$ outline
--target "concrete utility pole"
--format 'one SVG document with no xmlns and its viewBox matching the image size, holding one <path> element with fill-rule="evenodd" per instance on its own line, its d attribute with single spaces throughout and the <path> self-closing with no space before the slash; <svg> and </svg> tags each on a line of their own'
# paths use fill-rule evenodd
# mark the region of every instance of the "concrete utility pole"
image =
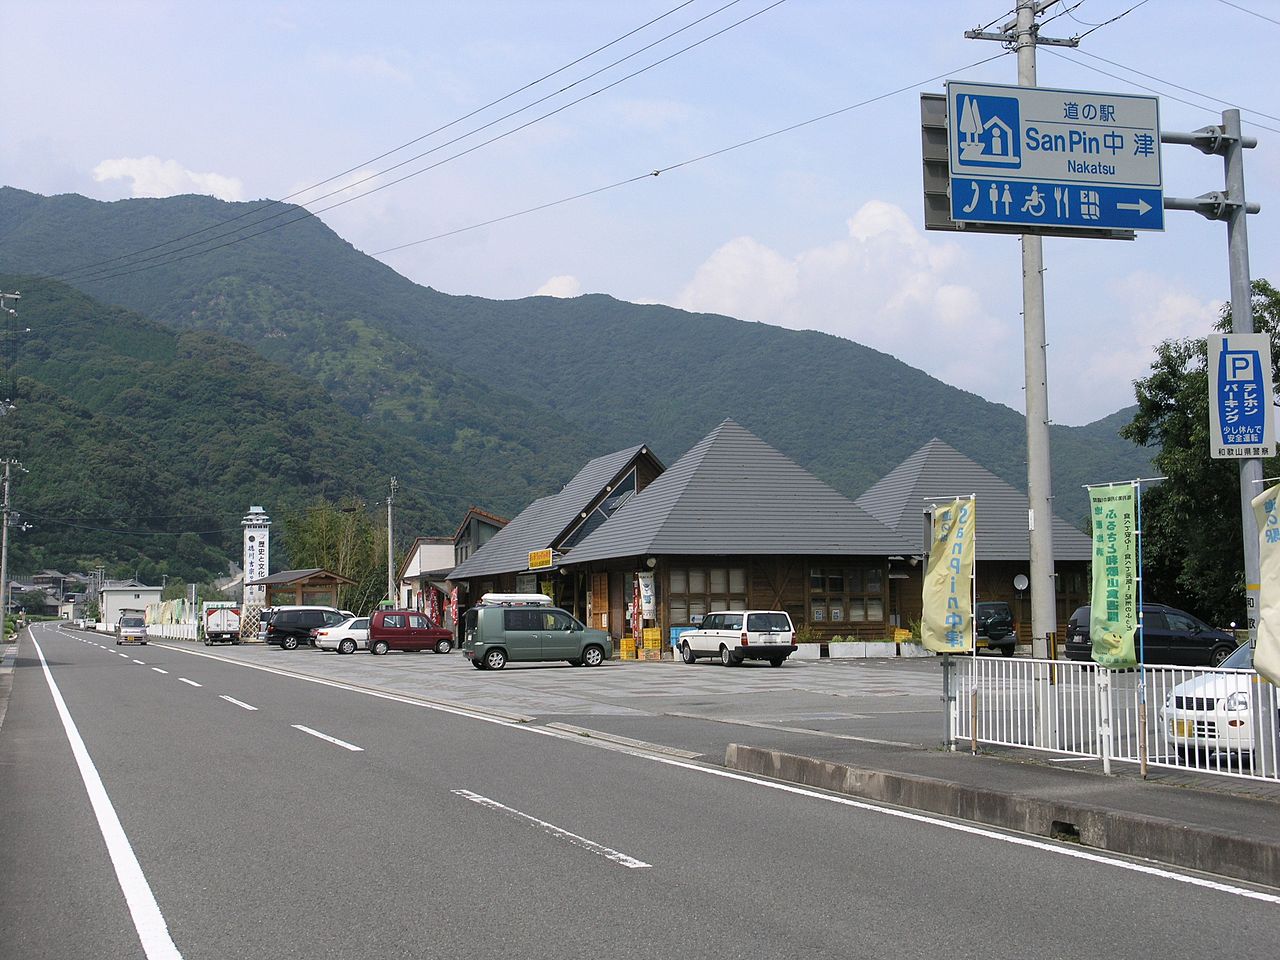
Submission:
<svg viewBox="0 0 1280 960">
<path fill-rule="evenodd" d="M 395 581 L 393 525 L 393 503 L 398 487 L 398 479 L 393 476 L 390 482 L 390 491 L 387 501 L 387 535 L 388 539 L 387 552 L 387 598 L 393 605 L 397 605 L 398 598 Z"/>
<path fill-rule="evenodd" d="M 1034 658 L 1048 658 L 1055 649 L 1056 619 L 1056 587 L 1052 535 L 1052 499 L 1047 378 L 1046 331 L 1044 299 L 1042 238 L 1037 235 L 1021 235 L 1022 264 L 1026 430 L 1029 511 L 1028 516 L 1032 651 Z M 1018 86 L 1036 87 L 1036 45 L 1077 46 L 1077 40 L 1039 38 L 1035 15 L 1048 5 L 1031 0 L 1018 0 L 1015 19 L 1003 25 L 1000 32 L 966 31 L 967 38 L 997 40 L 1013 46 L 1017 52 Z"/>
<path fill-rule="evenodd" d="M 8 583 L 7 557 L 11 511 L 10 491 L 11 471 L 14 466 L 21 468 L 21 464 L 14 460 L 7 458 L 2 461 L 4 467 L 3 490 L 3 504 L 0 519 L 0 580 L 0 646 L 7 641 Z"/>
<path fill-rule="evenodd" d="M 13 383 L 11 382 L 12 372 L 10 367 L 6 366 L 3 384 L 7 395 L 0 398 L 0 417 L 7 415 L 12 408 Z M 16 310 L 8 306 L 9 300 L 21 300 L 21 294 L 17 292 L 11 293 L 0 292 L 0 309 L 11 316 L 16 314 Z M 3 630 L 0 628 L 0 641 L 3 641 Z"/>
</svg>

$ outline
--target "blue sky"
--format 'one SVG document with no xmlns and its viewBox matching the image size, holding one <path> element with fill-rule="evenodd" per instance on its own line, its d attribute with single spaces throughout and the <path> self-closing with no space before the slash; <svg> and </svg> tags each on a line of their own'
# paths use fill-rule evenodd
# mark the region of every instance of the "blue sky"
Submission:
<svg viewBox="0 0 1280 960">
<path fill-rule="evenodd" d="M 742 0 L 696 0 L 623 42 L 463 123 L 376 163 L 371 159 L 513 92 L 671 10 L 679 1 L 472 0 L 468 2 L 43 2 L 5 4 L 0 182 L 46 194 L 74 192 L 105 200 L 199 192 L 239 200 L 283 197 L 344 171 L 342 200 L 391 178 L 349 185 L 417 152 L 440 150 L 397 171 L 400 176 L 540 116 L 754 13 L 759 15 L 690 50 L 493 143 L 383 190 L 320 215 L 341 235 L 370 255 L 636 177 L 636 182 L 522 217 L 380 255 L 394 270 L 442 291 L 498 298 L 599 293 L 847 336 L 994 401 L 1022 409 L 1021 262 L 1016 239 L 923 231 L 918 93 L 943 90 L 943 76 L 992 83 L 1016 82 L 1013 55 L 972 67 L 1003 48 L 962 34 L 1005 13 L 1012 0 L 902 3 Z M 1280 133 L 1280 99 L 1280 4 L 1272 0 L 1151 0 L 1082 40 L 1082 53 L 1041 47 L 1038 79 L 1042 87 L 1159 94 L 1162 128 L 1188 131 L 1218 121 L 1224 100 L 1240 107 L 1260 146 L 1246 155 L 1246 191 L 1264 210 L 1249 221 L 1252 275 L 1280 281 Z M 1061 423 L 1086 423 L 1128 404 L 1159 339 L 1204 334 L 1228 292 L 1225 227 L 1189 213 L 1168 212 L 1165 229 L 1130 242 L 1049 239 L 1045 245 L 1051 417 Z M 1163 149 L 1165 195 L 1193 196 L 1222 187 L 1222 162 L 1186 146 Z M 1074 36 L 1131 8 L 1136 0 L 1062 0 L 1045 35 Z M 761 142 L 683 166 L 677 164 L 905 87 L 905 91 Z M 709 19 L 562 93 L 555 91 L 709 13 Z M 441 143 L 550 94 L 548 101 L 446 149 Z"/>
</svg>

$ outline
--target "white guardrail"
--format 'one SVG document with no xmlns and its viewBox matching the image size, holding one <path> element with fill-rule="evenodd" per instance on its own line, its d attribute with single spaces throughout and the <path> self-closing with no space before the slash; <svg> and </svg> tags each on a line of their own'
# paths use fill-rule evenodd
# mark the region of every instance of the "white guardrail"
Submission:
<svg viewBox="0 0 1280 960">
<path fill-rule="evenodd" d="M 1280 780 L 1280 699 L 1275 686 L 1259 678 L 1255 671 L 1146 665 L 1143 670 L 1111 671 L 1082 662 L 952 656 L 950 717 L 953 744 L 982 743 L 1036 749 L 1052 753 L 1101 759 L 1108 773 L 1113 761 L 1271 781 Z"/>
</svg>

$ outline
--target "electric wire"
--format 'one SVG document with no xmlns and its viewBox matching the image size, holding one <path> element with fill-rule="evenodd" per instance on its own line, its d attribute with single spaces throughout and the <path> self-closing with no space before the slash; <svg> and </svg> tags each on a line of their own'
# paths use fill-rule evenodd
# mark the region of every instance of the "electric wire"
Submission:
<svg viewBox="0 0 1280 960">
<path fill-rule="evenodd" d="M 766 7 L 656 61 L 520 125 L 417 170 L 314 211 L 303 208 L 298 215 L 267 228 L 200 251 L 193 255 L 202 255 L 300 221 L 389 188 L 508 137 L 663 64 L 781 5 L 787 0 L 774 0 Z M 700 23 L 740 1 L 732 0 L 690 24 L 550 94 L 464 134 L 353 183 L 308 201 L 313 204 L 333 197 L 376 179 L 522 113 L 612 68 Z M 139 272 L 130 268 L 150 269 L 147 264 L 159 266 L 191 259 L 188 255 L 170 260 L 164 258 L 234 235 L 235 229 L 191 244 L 84 276 L 73 276 L 77 282 L 100 282 Z M 239 229 L 248 229 L 289 214 L 294 210 L 285 210 L 250 223 Z"/>
<path fill-rule="evenodd" d="M 1219 0 L 1219 2 L 1245 13 L 1280 26 L 1280 19 L 1276 19 L 1265 15 L 1228 0 Z"/>
<path fill-rule="evenodd" d="M 21 514 L 24 520 L 33 520 L 95 532 L 114 533 L 131 536 L 181 536 L 185 534 L 192 534 L 199 536 L 223 535 L 240 531 L 243 527 L 239 526 L 209 530 L 199 530 L 163 531 L 130 529 L 119 527 L 108 527 L 85 524 L 65 519 L 44 516 L 25 511 Z"/>
<path fill-rule="evenodd" d="M 1044 52 L 1113 79 L 1124 82 L 1199 110 L 1211 111 L 1211 107 L 1178 97 L 1159 88 L 1145 85 L 1133 80 L 1080 61 L 1046 48 Z M 1216 103 L 1231 106 L 1237 106 L 1233 102 L 1221 99 L 1190 89 L 1080 50 L 1074 52 L 1098 59 L 1152 80 L 1172 86 Z M 1280 133 L 1280 129 L 1251 121 L 1252 126 L 1275 133 Z M 1270 115 L 1242 107 L 1238 107 L 1243 111 L 1272 119 L 1277 119 Z"/>
<path fill-rule="evenodd" d="M 947 71 L 852 104 L 707 153 L 586 191 L 471 225 L 383 249 L 370 254 L 375 257 L 495 224 L 584 198 L 698 163 L 838 116 L 919 87 L 983 65 L 1009 55 L 1011 51 L 1004 51 L 954 70 Z"/>
<path fill-rule="evenodd" d="M 1149 0 L 1139 0 L 1139 2 L 1115 16 L 1111 18 L 1093 26 L 1082 34 L 1078 35 L 1072 38 L 1077 41 L 1081 40 L 1101 28 L 1110 24 L 1114 23 L 1140 7 L 1146 4 Z"/>
<path fill-rule="evenodd" d="M 1045 19 L 1039 23 L 1039 28 L 1042 28 L 1049 23 L 1058 18 L 1065 15 L 1080 24 L 1086 26 L 1099 26 L 1099 24 L 1093 24 L 1081 21 L 1072 13 L 1084 4 L 1087 0 L 1079 0 L 1075 4 L 1060 11 L 1052 16 Z"/>
<path fill-rule="evenodd" d="M 183 241 L 289 201 L 381 160 L 467 120 L 562 73 L 642 31 L 697 1 L 685 0 L 666 12 L 548 73 L 436 128 L 354 166 L 278 199 L 271 200 L 236 216 L 145 248 L 77 268 L 70 272 L 75 273 L 113 263 Z"/>
</svg>

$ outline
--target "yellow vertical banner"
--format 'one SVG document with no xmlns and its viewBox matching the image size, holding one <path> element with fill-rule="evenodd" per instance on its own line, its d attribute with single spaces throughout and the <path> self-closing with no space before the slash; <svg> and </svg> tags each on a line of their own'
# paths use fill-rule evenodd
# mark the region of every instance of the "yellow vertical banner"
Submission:
<svg viewBox="0 0 1280 960">
<path fill-rule="evenodd" d="M 1259 675 L 1280 686 L 1280 508 L 1276 505 L 1280 496 L 1280 484 L 1275 484 L 1254 498 L 1252 504 L 1258 524 L 1260 557 L 1259 607 L 1257 613 L 1257 639 L 1254 654 L 1254 665 Z"/>
<path fill-rule="evenodd" d="M 926 649 L 941 653 L 967 653 L 973 650 L 973 592 L 975 509 L 975 500 L 957 498 L 951 505 L 935 506 L 932 518 L 929 558 L 923 585 L 922 643 Z"/>
</svg>

